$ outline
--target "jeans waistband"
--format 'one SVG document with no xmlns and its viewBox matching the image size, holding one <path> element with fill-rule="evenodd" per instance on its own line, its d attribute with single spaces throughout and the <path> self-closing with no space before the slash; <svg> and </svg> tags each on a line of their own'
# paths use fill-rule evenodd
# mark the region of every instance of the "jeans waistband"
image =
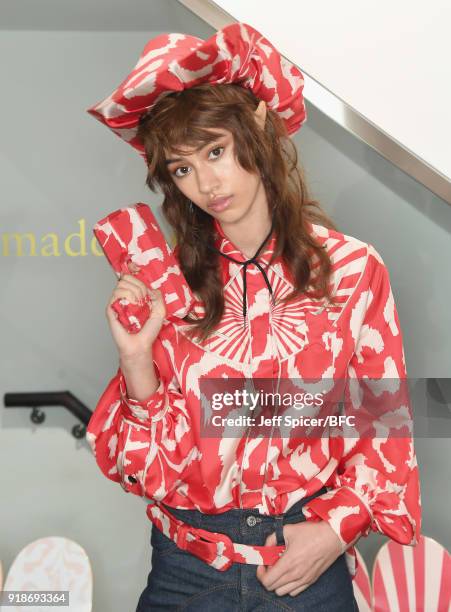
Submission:
<svg viewBox="0 0 451 612">
<path fill-rule="evenodd" d="M 219 531 L 222 525 L 238 522 L 249 515 L 257 516 L 262 523 L 272 523 L 276 517 L 283 517 L 283 523 L 299 520 L 299 516 L 302 516 L 302 507 L 312 499 L 327 492 L 327 488 L 324 486 L 315 493 L 299 500 L 284 513 L 277 515 L 267 515 L 259 514 L 255 508 L 240 509 L 236 508 L 228 510 L 222 513 L 214 514 L 208 514 L 195 509 L 180 509 L 169 506 L 161 502 L 164 507 L 177 518 L 195 527 L 199 527 Z"/>
</svg>

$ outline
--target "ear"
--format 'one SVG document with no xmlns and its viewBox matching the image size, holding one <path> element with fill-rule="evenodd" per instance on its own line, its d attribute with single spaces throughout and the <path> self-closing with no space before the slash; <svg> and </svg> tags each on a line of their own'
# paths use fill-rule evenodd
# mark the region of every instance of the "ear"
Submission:
<svg viewBox="0 0 451 612">
<path fill-rule="evenodd" d="M 264 100 L 261 100 L 257 108 L 254 112 L 254 115 L 257 122 L 260 128 L 263 130 L 265 125 L 266 114 L 267 110 L 266 103 Z"/>
</svg>

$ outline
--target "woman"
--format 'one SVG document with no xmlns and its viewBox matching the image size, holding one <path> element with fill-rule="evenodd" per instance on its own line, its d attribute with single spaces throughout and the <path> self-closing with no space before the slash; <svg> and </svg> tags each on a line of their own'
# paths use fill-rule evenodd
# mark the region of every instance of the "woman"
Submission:
<svg viewBox="0 0 451 612">
<path fill-rule="evenodd" d="M 149 289 L 134 276 L 136 266 L 118 280 L 105 312 L 120 355 L 120 367 L 100 399 L 88 427 L 88 437 L 104 475 L 150 502 L 146 512 L 152 523 L 152 569 L 136 610 L 210 610 L 218 605 L 227 610 L 357 610 L 351 582 L 355 569 L 355 542 L 374 529 L 402 543 L 415 545 L 421 528 L 418 471 L 411 437 L 404 432 L 403 437 L 325 435 L 298 430 L 277 433 L 272 427 L 257 438 L 244 429 L 242 435 L 206 437 L 204 426 L 209 413 L 203 402 L 206 381 L 251 381 L 270 380 L 273 393 L 281 381 L 320 379 L 406 378 L 401 332 L 386 267 L 375 247 L 338 231 L 309 195 L 289 137 L 305 120 L 300 71 L 283 60 L 271 44 L 250 26 L 234 23 L 206 41 L 174 34 L 155 38 L 147 44 L 136 67 L 114 94 L 89 111 L 138 150 L 148 165 L 147 184 L 154 192 L 158 186 L 164 194 L 163 212 L 177 239 L 176 255 L 185 278 L 198 302 L 181 323 L 168 323 L 162 293 Z M 138 335 L 128 335 L 113 315 L 111 303 L 121 297 L 133 300 L 152 299 L 152 315 Z M 347 408 L 362 408 L 369 391 L 363 388 L 358 395 L 349 382 L 344 389 Z M 244 409 L 234 406 L 235 414 L 244 415 Z"/>
</svg>

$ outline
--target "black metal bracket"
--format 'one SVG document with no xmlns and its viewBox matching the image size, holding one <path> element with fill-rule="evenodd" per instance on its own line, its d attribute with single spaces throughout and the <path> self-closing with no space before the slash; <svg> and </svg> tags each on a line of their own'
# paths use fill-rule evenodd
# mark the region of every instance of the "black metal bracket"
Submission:
<svg viewBox="0 0 451 612">
<path fill-rule="evenodd" d="M 42 406 L 57 406 L 66 408 L 72 414 L 81 422 L 73 426 L 71 432 L 76 439 L 81 439 L 85 437 L 86 433 L 86 428 L 93 413 L 91 410 L 69 391 L 61 391 L 57 392 L 32 392 L 4 393 L 4 406 L 8 408 L 16 407 L 25 408 L 31 407 L 32 411 L 30 417 L 31 421 L 36 424 L 41 424 L 45 421 L 46 415 L 41 409 Z"/>
</svg>

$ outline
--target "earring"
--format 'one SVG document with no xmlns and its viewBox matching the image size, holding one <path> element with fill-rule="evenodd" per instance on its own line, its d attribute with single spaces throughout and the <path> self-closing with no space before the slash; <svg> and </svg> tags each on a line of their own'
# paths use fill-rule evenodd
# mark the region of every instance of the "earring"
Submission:
<svg viewBox="0 0 451 612">
<path fill-rule="evenodd" d="M 190 200 L 189 199 L 189 204 L 190 214 L 192 215 L 194 212 L 194 206 L 192 201 Z"/>
</svg>

